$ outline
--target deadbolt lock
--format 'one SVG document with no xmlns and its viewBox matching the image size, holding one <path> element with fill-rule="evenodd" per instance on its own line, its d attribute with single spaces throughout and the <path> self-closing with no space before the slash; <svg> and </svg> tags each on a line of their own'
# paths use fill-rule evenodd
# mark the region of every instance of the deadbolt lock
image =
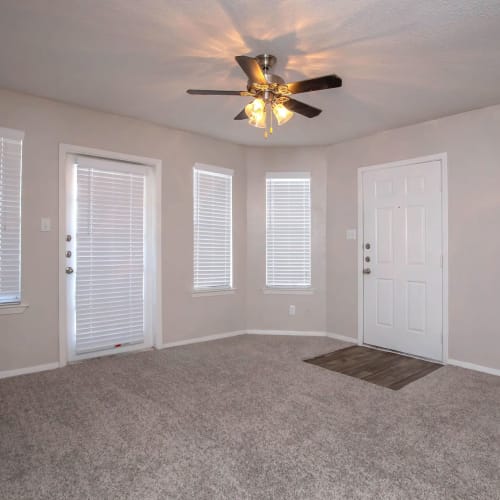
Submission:
<svg viewBox="0 0 500 500">
<path fill-rule="evenodd" d="M 65 268 L 66 275 L 67 274 L 71 274 L 75 271 L 74 270 L 73 268 L 68 266 L 68 267 Z"/>
<path fill-rule="evenodd" d="M 368 251 L 371 247 L 370 243 L 366 243 L 365 246 L 365 247 Z"/>
</svg>

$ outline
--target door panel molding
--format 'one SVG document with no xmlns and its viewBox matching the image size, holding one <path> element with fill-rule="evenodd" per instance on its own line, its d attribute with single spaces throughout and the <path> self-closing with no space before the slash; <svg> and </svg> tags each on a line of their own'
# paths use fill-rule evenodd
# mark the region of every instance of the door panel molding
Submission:
<svg viewBox="0 0 500 500">
<path fill-rule="evenodd" d="M 161 222 L 162 210 L 161 206 L 162 198 L 161 194 L 162 178 L 162 160 L 150 158 L 67 144 L 59 144 L 59 229 L 58 233 L 59 241 L 59 333 L 59 365 L 64 366 L 69 362 L 68 335 L 67 295 L 71 288 L 67 286 L 66 261 L 66 235 L 68 211 L 71 193 L 67 186 L 67 163 L 70 158 L 76 155 L 84 155 L 102 159 L 133 163 L 151 167 L 153 172 L 154 180 L 151 191 L 153 211 L 152 230 L 151 260 L 154 266 L 154 282 L 147 293 L 151 295 L 149 303 L 157 305 L 152 312 L 152 326 L 151 324 L 153 346 L 159 348 L 163 344 L 162 329 L 162 282 L 161 259 L 162 253 Z M 134 351 L 134 346 L 125 346 L 120 348 L 120 352 Z M 88 356 L 81 356 L 82 360 Z"/>
<path fill-rule="evenodd" d="M 358 240 L 357 265 L 358 278 L 357 282 L 358 288 L 358 344 L 364 344 L 364 283 L 363 270 L 365 266 L 363 246 L 364 242 L 363 187 L 363 174 L 369 171 L 388 169 L 436 161 L 440 162 L 441 167 L 442 203 L 442 277 L 443 281 L 442 294 L 443 305 L 442 310 L 442 340 L 443 344 L 442 355 L 442 361 L 447 363 L 448 359 L 449 313 L 448 298 L 448 190 L 447 167 L 447 152 L 432 155 L 407 159 L 399 161 L 360 167 L 358 169 L 358 235 L 360 235 Z M 409 191 L 418 191 L 420 186 L 418 181 L 405 188 Z"/>
</svg>

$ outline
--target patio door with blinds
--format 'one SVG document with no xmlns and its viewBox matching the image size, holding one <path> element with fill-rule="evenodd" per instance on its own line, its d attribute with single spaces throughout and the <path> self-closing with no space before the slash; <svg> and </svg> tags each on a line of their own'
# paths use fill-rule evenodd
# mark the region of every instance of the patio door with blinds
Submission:
<svg viewBox="0 0 500 500">
<path fill-rule="evenodd" d="M 150 203 L 147 202 L 151 167 L 141 165 L 82 156 L 70 157 L 67 163 L 67 205 L 66 267 L 68 298 L 67 310 L 69 359 L 74 360 L 148 347 L 152 345 L 150 298 L 147 291 L 150 287 L 148 283 L 150 229 L 151 225 Z"/>
</svg>

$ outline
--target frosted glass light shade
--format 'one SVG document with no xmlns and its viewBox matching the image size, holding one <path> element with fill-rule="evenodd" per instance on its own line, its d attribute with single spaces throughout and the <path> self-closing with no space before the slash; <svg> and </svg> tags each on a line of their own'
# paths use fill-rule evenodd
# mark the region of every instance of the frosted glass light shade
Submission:
<svg viewBox="0 0 500 500">
<path fill-rule="evenodd" d="M 294 113 L 290 111 L 282 104 L 275 104 L 273 107 L 273 111 L 274 115 L 276 118 L 278 125 L 282 125 L 287 122 L 293 117 Z"/>
</svg>

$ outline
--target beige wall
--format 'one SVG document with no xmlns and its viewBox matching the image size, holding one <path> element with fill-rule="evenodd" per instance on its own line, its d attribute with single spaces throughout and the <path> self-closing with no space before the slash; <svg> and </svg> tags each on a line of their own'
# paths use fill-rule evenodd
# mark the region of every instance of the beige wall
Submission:
<svg viewBox="0 0 500 500">
<path fill-rule="evenodd" d="M 448 153 L 449 187 L 450 358 L 500 369 L 500 332 L 496 316 L 500 287 L 498 256 L 500 252 L 500 105 L 387 132 L 325 148 L 246 148 L 140 121 L 7 91 L 0 89 L 0 126 L 25 130 L 23 192 L 23 298 L 30 306 L 24 314 L 0 315 L 0 372 L 58 361 L 58 150 L 60 142 L 161 159 L 163 163 L 163 343 L 244 329 L 330 332 L 355 338 L 357 334 L 356 242 L 346 240 L 344 230 L 357 227 L 357 167 L 444 152 Z M 312 274 L 314 291 L 312 295 L 264 295 L 265 275 L 265 172 L 270 171 L 295 171 L 312 172 L 313 218 Z M 191 168 L 196 161 L 234 168 L 234 270 L 236 293 L 232 295 L 193 298 L 191 294 L 192 278 L 192 191 Z M 53 225 L 52 232 L 39 232 L 41 216 L 51 217 Z M 296 316 L 288 316 L 288 307 L 296 305 Z"/>
<path fill-rule="evenodd" d="M 332 146 L 327 149 L 328 171 L 328 219 L 327 240 L 328 256 L 327 279 L 327 327 L 329 331 L 353 337 L 357 336 L 357 307 L 356 242 L 345 240 L 345 229 L 357 227 L 357 167 L 370 165 L 444 152 L 448 152 L 449 204 L 449 358 L 500 369 L 500 328 L 498 320 L 498 308 L 500 293 L 500 105 L 381 133 L 361 139 Z"/>
<path fill-rule="evenodd" d="M 65 143 L 162 159 L 163 165 L 163 343 L 242 329 L 245 325 L 245 230 L 246 221 L 244 153 L 241 147 L 193 134 L 156 126 L 145 122 L 6 91 L 0 89 L 0 126 L 24 130 L 25 136 L 23 155 L 23 300 L 30 305 L 24 314 L 0 315 L 0 371 L 15 369 L 58 361 L 58 165 L 59 143 Z M 235 169 L 234 181 L 234 245 L 235 285 L 238 289 L 234 295 L 195 298 L 191 296 L 192 278 L 192 166 L 196 161 Z M 40 216 L 49 216 L 52 220 L 52 232 L 40 232 Z"/>
<path fill-rule="evenodd" d="M 246 148 L 247 182 L 247 328 L 261 330 L 325 331 L 326 323 L 325 299 L 326 293 L 326 160 L 324 147 L 306 148 Z M 298 295 L 264 294 L 265 280 L 265 176 L 267 171 L 311 171 L 312 211 L 312 284 L 314 291 L 312 295 Z M 288 316 L 289 305 L 296 305 L 296 316 Z"/>
</svg>

